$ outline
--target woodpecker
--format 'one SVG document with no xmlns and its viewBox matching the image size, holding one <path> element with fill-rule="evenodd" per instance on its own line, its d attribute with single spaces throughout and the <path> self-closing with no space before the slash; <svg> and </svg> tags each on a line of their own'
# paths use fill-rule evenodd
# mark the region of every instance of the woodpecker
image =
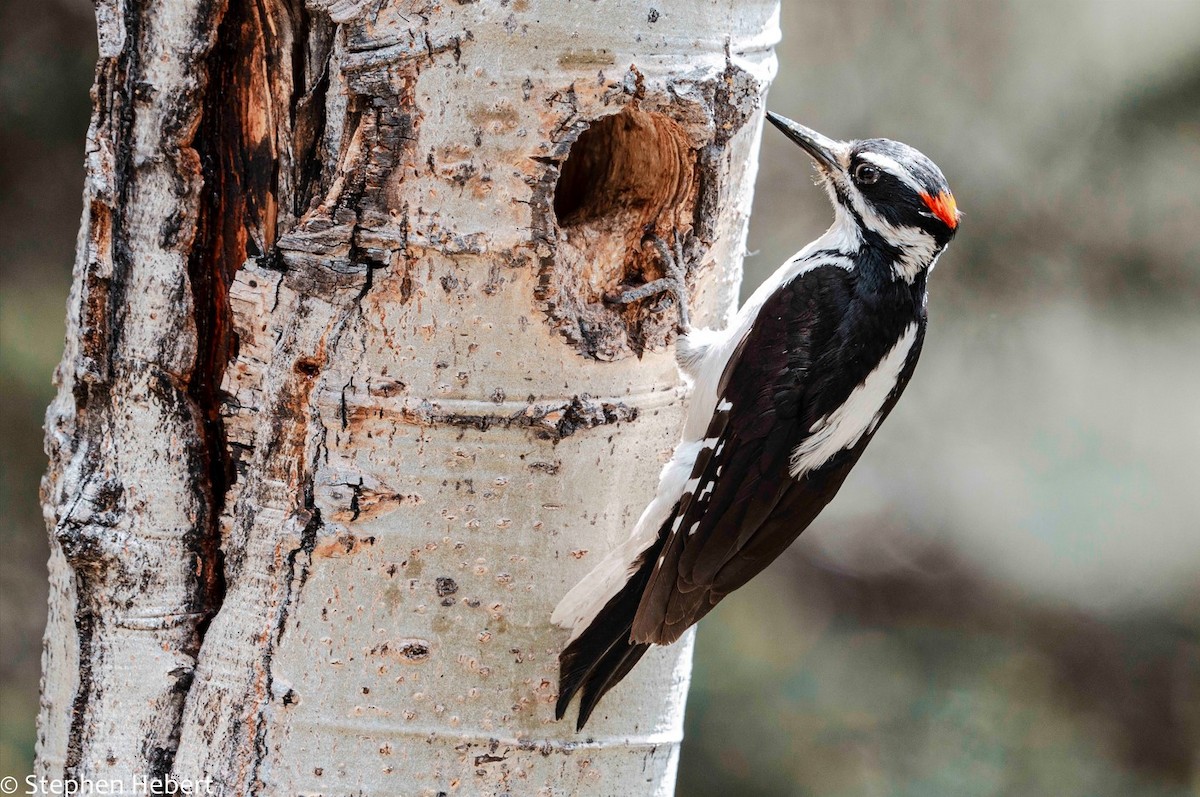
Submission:
<svg viewBox="0 0 1200 797">
<path fill-rule="evenodd" d="M 811 156 L 836 215 L 832 227 L 786 262 L 753 293 L 726 330 L 685 329 L 675 355 L 692 392 L 682 437 L 660 477 L 657 492 L 625 542 L 607 555 L 556 607 L 551 620 L 572 632 L 560 658 L 560 684 L 555 716 L 561 720 L 574 696 L 581 692 L 577 729 L 581 731 L 601 697 L 623 679 L 651 645 L 670 645 L 727 595 L 764 569 L 789 546 L 831 500 L 912 377 L 926 331 L 927 277 L 957 229 L 960 214 L 943 174 L 933 162 L 912 147 L 886 139 L 835 141 L 780 115 L 767 112 L 770 122 Z M 668 274 L 681 275 L 682 247 L 656 243 Z M 673 286 L 686 328 L 684 286 Z"/>
</svg>

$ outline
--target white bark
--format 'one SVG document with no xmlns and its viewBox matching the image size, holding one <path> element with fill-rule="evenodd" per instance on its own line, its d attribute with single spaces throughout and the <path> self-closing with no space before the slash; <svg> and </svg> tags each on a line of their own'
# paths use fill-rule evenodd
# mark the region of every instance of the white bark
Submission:
<svg viewBox="0 0 1200 797">
<path fill-rule="evenodd" d="M 174 3 L 98 7 L 101 53 L 84 217 L 59 395 L 49 412 L 46 504 L 54 551 L 38 766 L 40 776 L 212 778 L 223 794 L 664 794 L 672 792 L 690 662 L 690 641 L 655 651 L 604 701 L 582 737 L 553 719 L 558 652 L 568 635 L 548 622 L 554 603 L 636 520 L 679 433 L 684 395 L 670 354 L 675 309 L 654 300 L 619 312 L 602 297 L 659 275 L 644 233 L 694 230 L 709 252 L 691 276 L 693 320 L 721 325 L 734 305 L 776 22 L 775 2 L 579 3 L 521 0 L 456 5 L 316 0 L 305 11 L 282 0 L 248 4 Z"/>
</svg>

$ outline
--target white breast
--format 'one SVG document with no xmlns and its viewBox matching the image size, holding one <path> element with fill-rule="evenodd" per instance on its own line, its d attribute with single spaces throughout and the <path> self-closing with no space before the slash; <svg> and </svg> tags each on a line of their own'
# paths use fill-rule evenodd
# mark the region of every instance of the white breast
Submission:
<svg viewBox="0 0 1200 797">
<path fill-rule="evenodd" d="M 809 435 L 792 451 L 789 472 L 792 477 L 798 478 L 820 467 L 840 452 L 856 445 L 865 433 L 872 432 L 879 422 L 883 407 L 895 386 L 916 338 L 917 323 L 908 326 L 899 340 L 861 384 L 852 391 L 845 402 L 835 410 L 812 425 Z"/>
</svg>

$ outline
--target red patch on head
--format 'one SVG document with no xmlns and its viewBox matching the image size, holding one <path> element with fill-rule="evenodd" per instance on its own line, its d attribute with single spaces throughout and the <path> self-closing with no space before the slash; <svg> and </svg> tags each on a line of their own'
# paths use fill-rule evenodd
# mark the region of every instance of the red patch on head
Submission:
<svg viewBox="0 0 1200 797">
<path fill-rule="evenodd" d="M 939 192 L 935 197 L 925 193 L 920 194 L 921 198 L 933 215 L 953 230 L 957 227 L 959 215 L 953 196 L 947 192 Z"/>
</svg>

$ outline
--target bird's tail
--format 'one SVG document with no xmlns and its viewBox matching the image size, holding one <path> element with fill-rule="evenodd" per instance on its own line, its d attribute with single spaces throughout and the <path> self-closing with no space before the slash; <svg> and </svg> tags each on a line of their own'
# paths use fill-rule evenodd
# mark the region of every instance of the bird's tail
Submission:
<svg viewBox="0 0 1200 797">
<path fill-rule="evenodd" d="M 561 720 L 576 693 L 582 693 L 576 729 L 581 731 L 599 701 L 607 692 L 623 679 L 649 648 L 649 644 L 634 644 L 630 639 L 633 620 L 663 542 L 657 541 L 640 555 L 636 568 L 620 591 L 605 604 L 582 632 L 572 640 L 559 656 L 560 668 L 559 694 L 556 706 L 556 717 Z"/>
</svg>

